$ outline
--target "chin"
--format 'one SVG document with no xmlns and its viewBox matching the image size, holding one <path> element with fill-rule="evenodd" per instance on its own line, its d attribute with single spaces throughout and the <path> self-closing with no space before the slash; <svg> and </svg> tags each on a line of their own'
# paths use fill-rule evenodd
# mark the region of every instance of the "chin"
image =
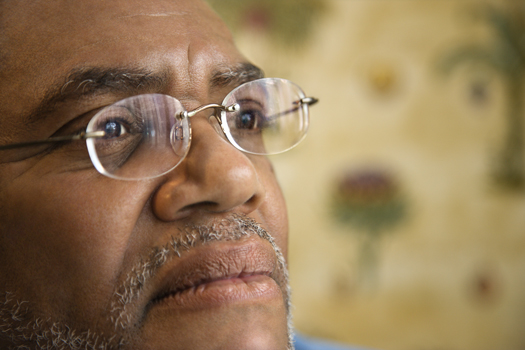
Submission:
<svg viewBox="0 0 525 350">
<path fill-rule="evenodd" d="M 137 350 L 177 350 L 181 349 L 218 350 L 285 350 L 289 348 L 288 343 L 289 339 L 286 308 L 282 297 L 257 302 L 245 301 L 234 305 L 228 304 L 209 309 L 194 310 L 171 310 L 167 308 L 151 311 L 144 325 L 140 340 L 126 348 Z"/>
</svg>

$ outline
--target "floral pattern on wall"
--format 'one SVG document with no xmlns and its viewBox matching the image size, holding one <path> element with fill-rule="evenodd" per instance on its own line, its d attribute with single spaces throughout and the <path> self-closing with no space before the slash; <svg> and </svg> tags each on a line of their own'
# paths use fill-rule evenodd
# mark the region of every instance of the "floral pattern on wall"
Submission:
<svg viewBox="0 0 525 350">
<path fill-rule="evenodd" d="M 348 227 L 344 232 L 360 235 L 360 242 L 358 264 L 358 282 L 366 289 L 375 283 L 377 266 L 379 257 L 378 248 L 381 237 L 406 218 L 407 204 L 399 184 L 391 173 L 386 171 L 373 169 L 365 169 L 345 173 L 340 179 L 332 196 L 331 204 L 333 217 L 341 225 Z"/>
<path fill-rule="evenodd" d="M 231 28 L 234 33 L 247 30 L 260 32 L 268 35 L 275 44 L 281 47 L 288 48 L 300 48 L 305 44 L 313 33 L 315 21 L 327 10 L 327 5 L 325 0 L 289 0 L 285 1 L 277 0 L 208 0 L 211 6 L 221 15 Z"/>
</svg>

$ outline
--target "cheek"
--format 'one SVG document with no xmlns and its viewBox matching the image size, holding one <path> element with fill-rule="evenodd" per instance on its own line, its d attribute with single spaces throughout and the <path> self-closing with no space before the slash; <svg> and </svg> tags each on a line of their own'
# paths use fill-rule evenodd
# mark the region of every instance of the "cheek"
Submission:
<svg viewBox="0 0 525 350">
<path fill-rule="evenodd" d="M 68 176 L 57 176 L 52 180 L 44 178 L 21 178 L 13 181 L 3 195 L 3 200 L 10 202 L 1 215 L 0 238 L 4 254 L 0 257 L 2 269 L 8 267 L 1 274 L 8 289 L 15 290 L 28 300 L 37 302 L 44 312 L 54 313 L 54 308 L 82 313 L 83 317 L 91 317 L 100 312 L 107 300 L 107 295 L 112 292 L 116 273 L 120 270 L 129 236 L 142 209 L 129 203 L 128 197 L 140 198 L 140 193 L 129 189 L 129 184 L 113 182 L 93 181 L 69 174 Z"/>
</svg>

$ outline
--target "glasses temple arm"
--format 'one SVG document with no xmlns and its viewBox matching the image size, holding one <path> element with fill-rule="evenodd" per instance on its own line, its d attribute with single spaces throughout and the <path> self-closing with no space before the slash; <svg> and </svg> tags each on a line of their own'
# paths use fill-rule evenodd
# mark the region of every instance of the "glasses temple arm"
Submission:
<svg viewBox="0 0 525 350">
<path fill-rule="evenodd" d="M 63 136 L 53 137 L 47 139 L 39 140 L 28 142 L 18 143 L 0 146 L 0 150 L 7 150 L 25 147 L 40 145 L 50 143 L 62 142 L 78 140 L 85 140 L 89 138 L 100 138 L 105 136 L 105 131 L 97 131 L 95 132 L 82 132 L 78 134 L 74 135 Z"/>
<path fill-rule="evenodd" d="M 306 104 L 309 106 L 311 106 L 315 104 L 319 101 L 317 98 L 311 97 L 305 97 L 293 103 L 297 105 L 297 106 L 293 108 L 277 113 L 266 118 L 269 120 L 275 119 L 277 118 L 284 115 L 295 112 L 304 104 Z"/>
<path fill-rule="evenodd" d="M 240 105 L 236 103 L 230 106 L 226 106 L 217 104 L 210 104 L 202 106 L 194 110 L 190 111 L 184 111 L 177 116 L 180 119 L 188 118 L 192 117 L 202 111 L 211 108 L 220 109 L 224 110 L 228 112 L 234 112 L 240 110 Z M 268 117 L 268 119 L 274 119 L 286 114 L 288 114 L 296 111 L 302 106 L 300 105 L 306 104 L 310 106 L 318 102 L 318 99 L 313 97 L 306 97 L 294 102 L 298 106 L 293 108 L 279 113 Z"/>
</svg>

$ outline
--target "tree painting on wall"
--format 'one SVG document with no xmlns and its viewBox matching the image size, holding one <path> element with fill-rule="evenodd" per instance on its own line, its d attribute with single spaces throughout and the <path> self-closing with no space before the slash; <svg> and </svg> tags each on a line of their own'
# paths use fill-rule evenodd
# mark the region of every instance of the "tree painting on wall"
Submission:
<svg viewBox="0 0 525 350">
<path fill-rule="evenodd" d="M 525 68 L 525 1 L 513 1 L 508 3 L 507 7 L 497 7 L 486 5 L 482 5 L 473 12 L 483 21 L 488 24 L 494 35 L 492 43 L 486 45 L 475 43 L 467 44 L 457 47 L 445 55 L 440 63 L 440 70 L 449 75 L 458 65 L 483 65 L 501 76 L 507 90 L 506 130 L 504 141 L 499 152 L 495 166 L 493 176 L 496 183 L 506 188 L 521 189 L 525 188 L 525 169 L 524 128 Z"/>
</svg>

